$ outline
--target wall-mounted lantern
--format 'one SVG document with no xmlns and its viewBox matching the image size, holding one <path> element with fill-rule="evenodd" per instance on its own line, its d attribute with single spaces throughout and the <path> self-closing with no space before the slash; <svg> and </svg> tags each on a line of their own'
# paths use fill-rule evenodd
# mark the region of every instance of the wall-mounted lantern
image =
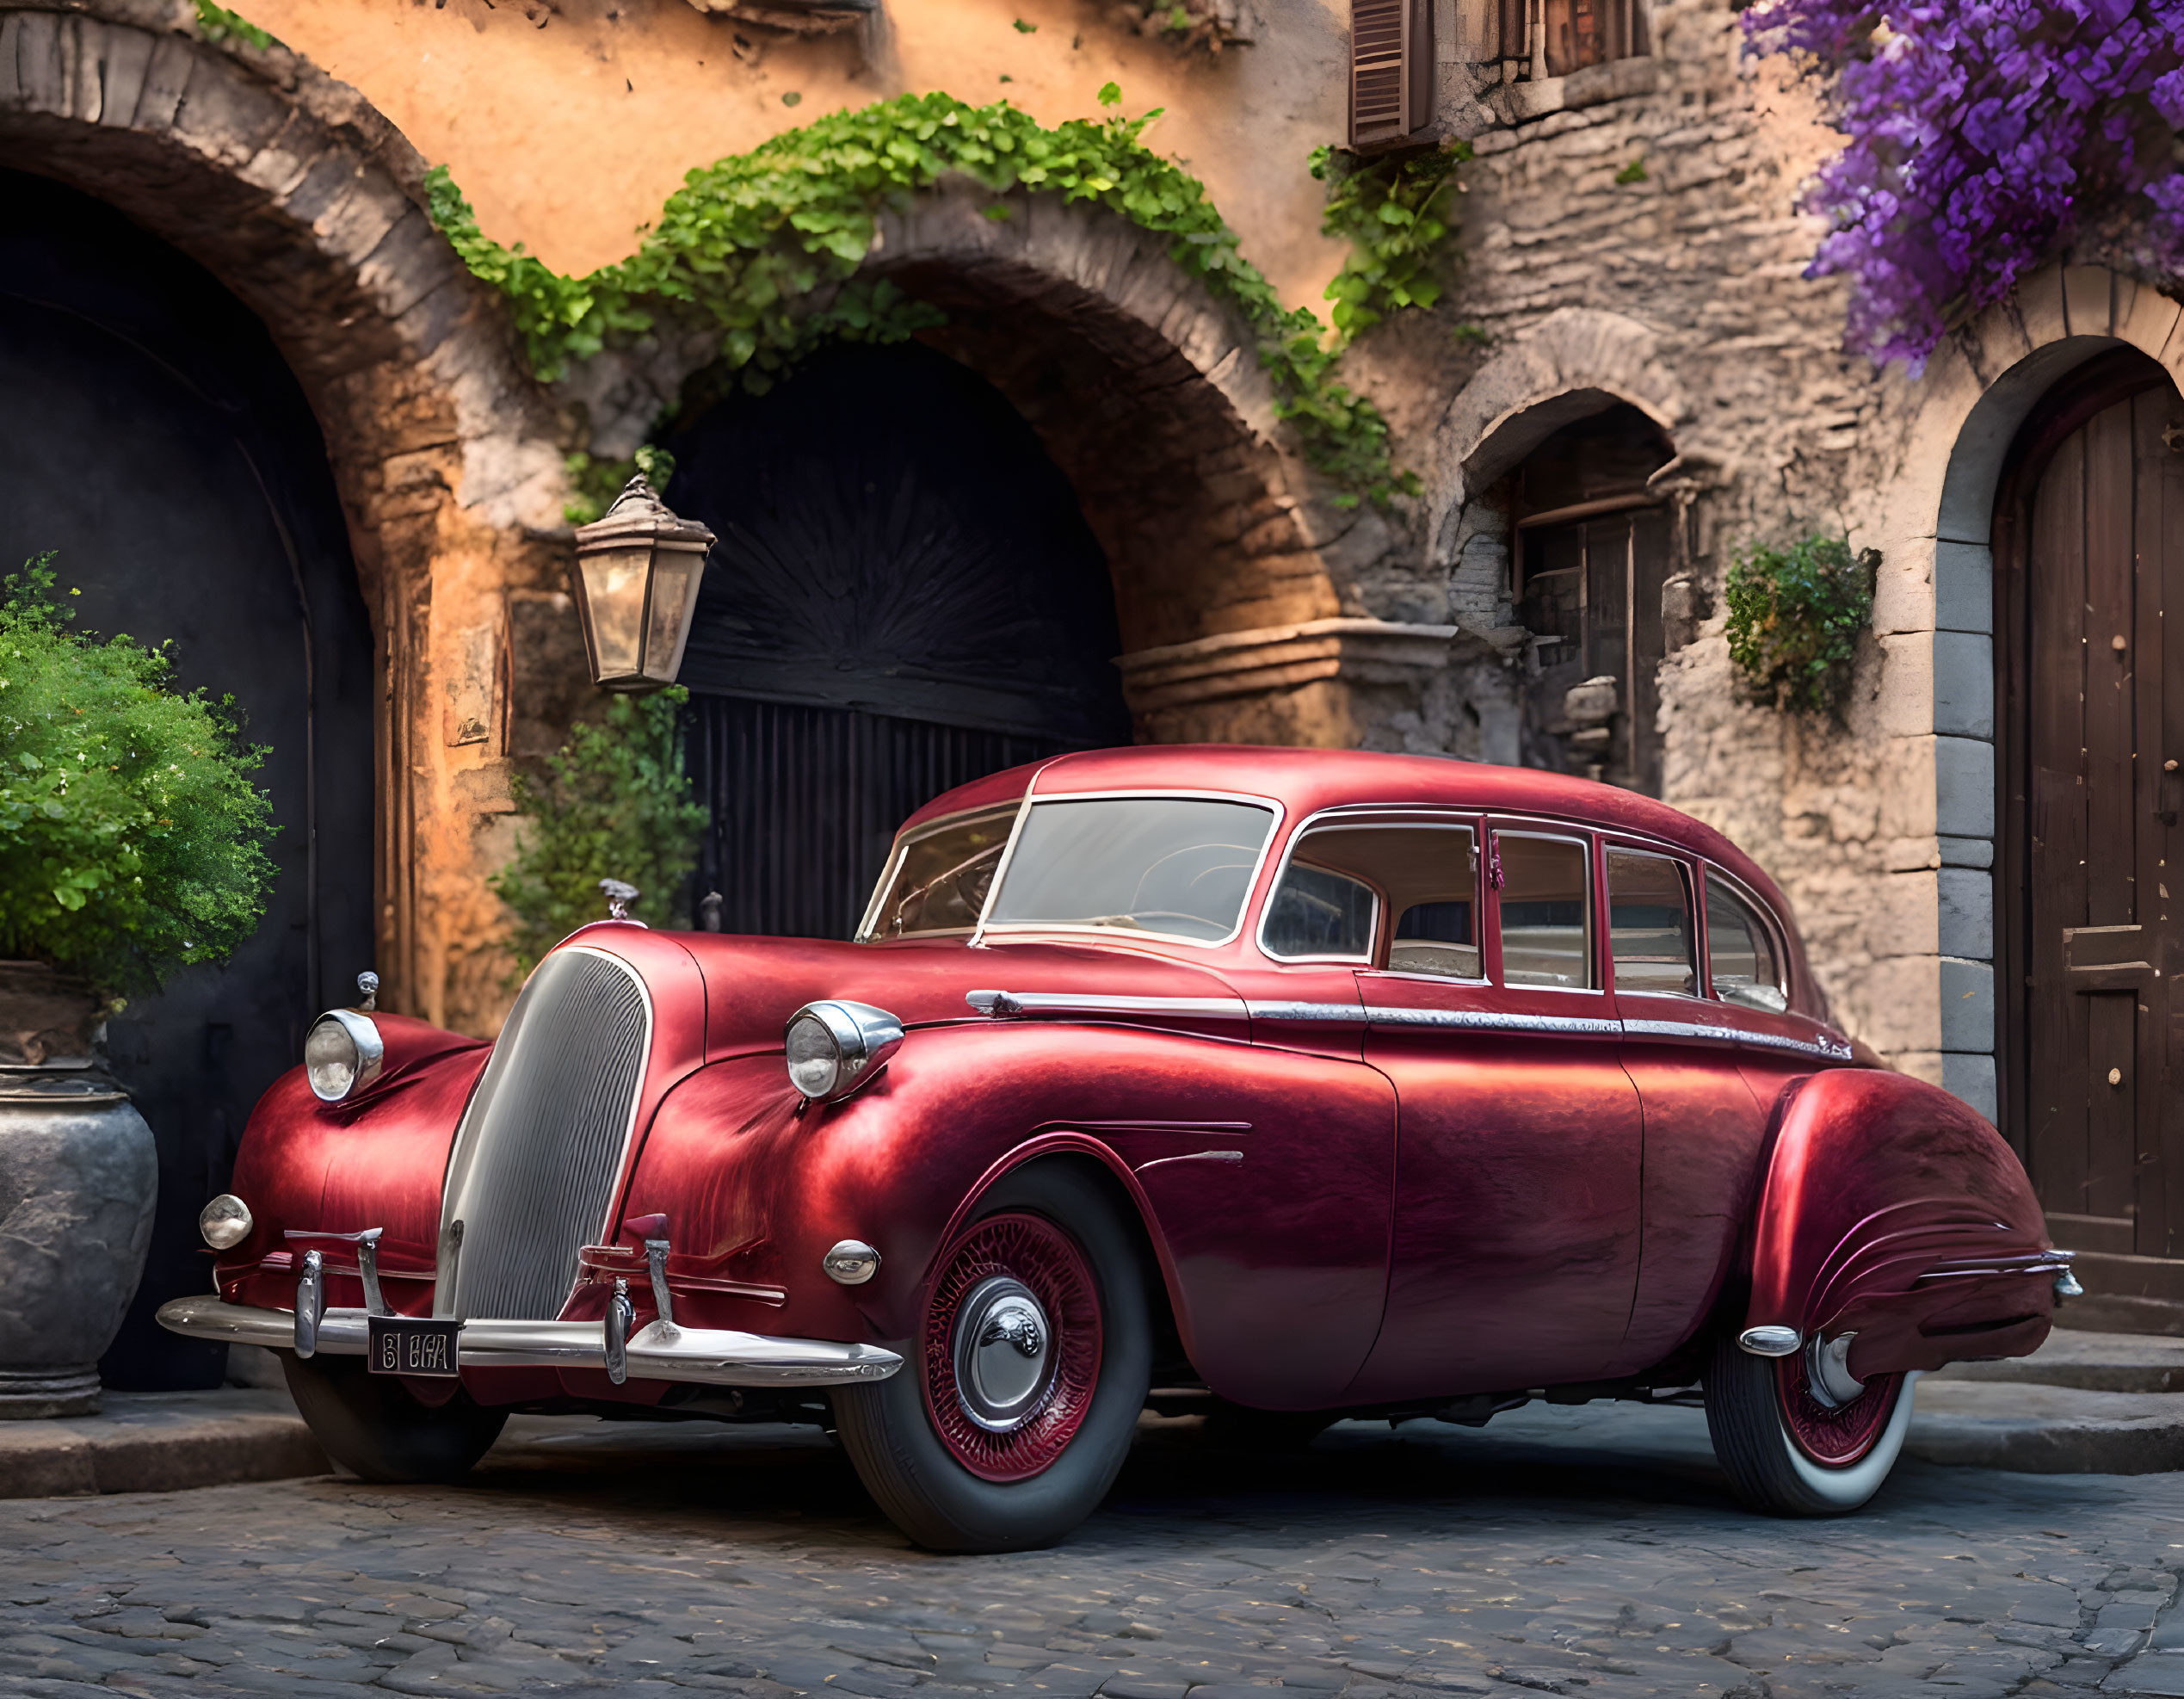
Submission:
<svg viewBox="0 0 2184 1699">
<path fill-rule="evenodd" d="M 676 516 L 642 475 L 632 479 L 604 516 L 576 530 L 577 599 L 592 677 L 602 689 L 635 693 L 657 689 L 675 683 L 690 632 L 700 583 L 714 534 L 703 525 Z"/>
</svg>

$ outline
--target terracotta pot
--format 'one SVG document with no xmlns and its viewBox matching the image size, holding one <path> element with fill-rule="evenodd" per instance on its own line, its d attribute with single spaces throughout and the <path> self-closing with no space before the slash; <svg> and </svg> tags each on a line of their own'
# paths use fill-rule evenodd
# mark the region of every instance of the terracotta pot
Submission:
<svg viewBox="0 0 2184 1699">
<path fill-rule="evenodd" d="M 103 1007 L 87 988 L 35 963 L 0 962 L 0 1418 L 89 1414 L 99 1407 L 98 1362 L 118 1331 L 144 1268 L 157 1194 L 157 1159 L 151 1133 L 120 1085 L 96 1066 Z"/>
</svg>

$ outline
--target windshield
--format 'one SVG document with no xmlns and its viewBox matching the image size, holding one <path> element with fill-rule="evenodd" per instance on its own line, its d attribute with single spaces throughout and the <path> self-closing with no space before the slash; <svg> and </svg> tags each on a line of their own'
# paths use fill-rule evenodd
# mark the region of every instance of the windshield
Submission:
<svg viewBox="0 0 2184 1699">
<path fill-rule="evenodd" d="M 975 929 L 1017 809 L 1011 805 L 937 823 L 905 839 L 894 856 L 858 935 L 859 942 L 891 938 L 967 934 Z"/>
<path fill-rule="evenodd" d="M 1273 809 L 1263 804 L 1194 798 L 1136 797 L 1052 800 L 1033 804 L 986 920 L 990 926 L 1034 924 L 1109 928 L 1206 942 L 1225 940 L 1237 930 L 1255 869 L 1276 821 Z"/>
</svg>

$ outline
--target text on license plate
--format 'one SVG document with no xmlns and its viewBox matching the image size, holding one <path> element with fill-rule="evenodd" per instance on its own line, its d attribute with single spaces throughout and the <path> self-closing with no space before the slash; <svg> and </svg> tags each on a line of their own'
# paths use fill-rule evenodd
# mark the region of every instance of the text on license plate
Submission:
<svg viewBox="0 0 2184 1699">
<path fill-rule="evenodd" d="M 374 1315 L 368 1319 L 367 1366 L 371 1373 L 453 1378 L 457 1373 L 457 1342 L 460 1322 L 453 1319 L 421 1319 Z"/>
</svg>

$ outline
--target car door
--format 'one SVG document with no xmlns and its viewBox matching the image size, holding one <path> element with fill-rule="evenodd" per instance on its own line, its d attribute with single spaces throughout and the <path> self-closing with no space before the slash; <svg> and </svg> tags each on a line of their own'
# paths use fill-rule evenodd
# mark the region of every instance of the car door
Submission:
<svg viewBox="0 0 2184 1699">
<path fill-rule="evenodd" d="M 1639 1260 L 1642 1130 L 1637 1090 L 1620 1063 L 1618 1022 L 1601 973 L 1594 844 L 1589 832 L 1549 822 L 1451 819 L 1438 822 L 1438 874 L 1390 887 L 1378 965 L 1358 973 L 1367 1017 L 1364 1057 L 1394 1081 L 1398 1104 L 1395 1216 L 1388 1299 L 1379 1338 L 1349 1395 L 1360 1402 L 1527 1387 L 1612 1375 L 1627 1368 L 1624 1342 Z"/>
</svg>

